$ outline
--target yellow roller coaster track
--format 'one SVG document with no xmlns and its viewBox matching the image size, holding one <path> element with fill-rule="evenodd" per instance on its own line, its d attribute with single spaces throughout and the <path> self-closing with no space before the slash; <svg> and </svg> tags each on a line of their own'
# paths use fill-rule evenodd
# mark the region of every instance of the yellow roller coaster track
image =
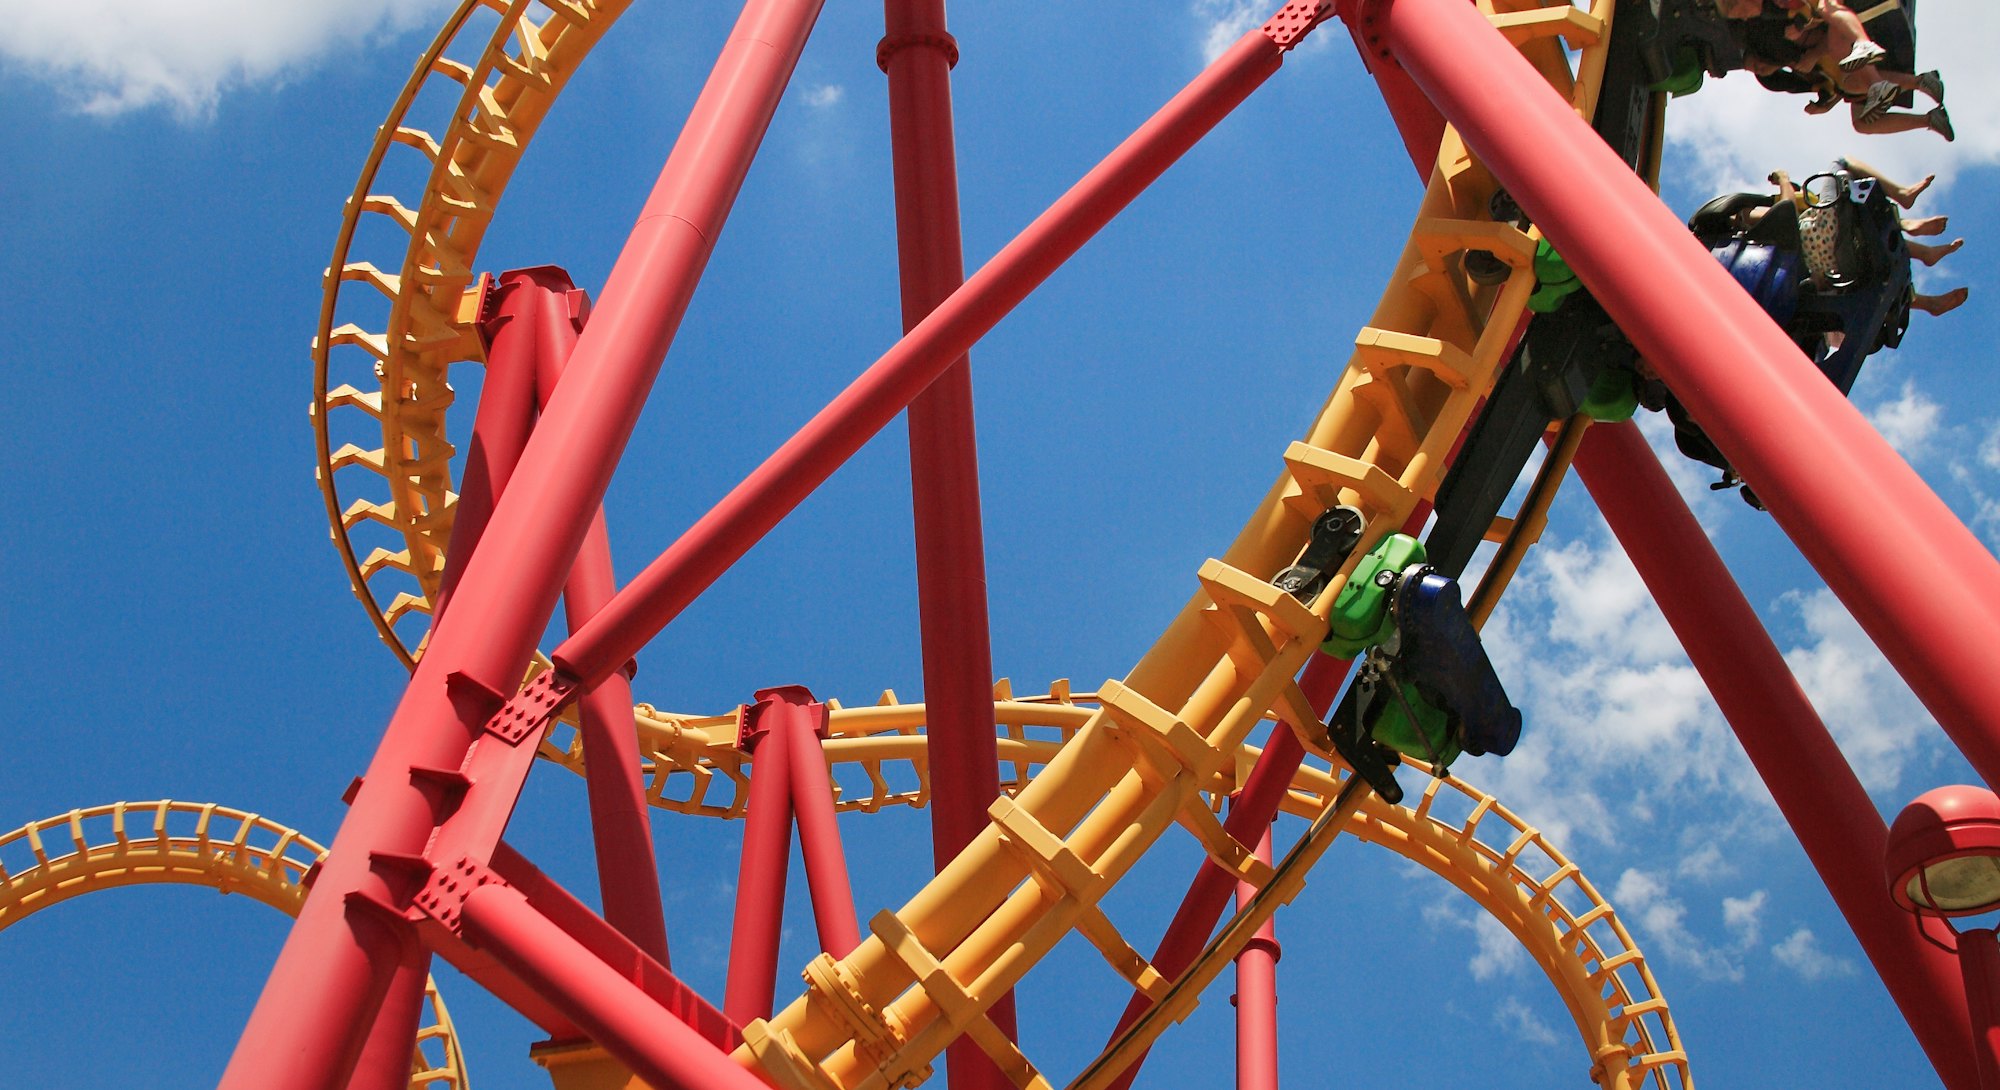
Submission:
<svg viewBox="0 0 2000 1090">
<path fill-rule="evenodd" d="M 63 901 L 111 888 L 161 884 L 195 885 L 240 894 L 295 916 L 305 898 L 304 877 L 325 849 L 297 831 L 260 816 L 210 803 L 159 800 L 117 803 L 75 810 L 28 824 L 0 836 L 0 930 Z M 433 980 L 427 982 L 425 1011 L 415 1042 L 410 1090 L 467 1090 L 461 1049 L 447 1010 Z M 34 863 L 9 872 L 3 861 L 24 848 Z"/>
<path fill-rule="evenodd" d="M 1296 789 L 1288 805 L 1313 817 L 1312 831 L 1274 868 L 1223 832 L 1208 799 L 1232 785 L 1253 728 L 1273 715 L 1328 761 L 1326 737 L 1293 679 L 1322 636 L 1345 571 L 1310 604 L 1295 601 L 1265 581 L 1300 552 L 1312 518 L 1335 502 L 1358 506 L 1368 521 L 1359 554 L 1404 523 L 1439 484 L 1451 446 L 1491 384 L 1524 312 L 1536 235 L 1489 219 L 1494 180 L 1448 130 L 1402 258 L 1336 389 L 1307 435 L 1283 453 L 1284 472 L 1224 557 L 1202 566 L 1197 595 L 1124 681 L 1106 681 L 1090 708 L 1068 699 L 1001 703 L 1013 794 L 994 803 L 990 827 L 907 906 L 872 920 L 872 935 L 847 958 L 814 961 L 805 994 L 771 1019 L 750 1025 L 738 1058 L 781 1087 L 823 1090 L 916 1085 L 947 1042 L 969 1032 L 1022 1087 L 1048 1084 L 983 1014 L 1071 930 L 1082 932 L 1134 986 L 1154 995 L 1157 1016 L 1133 1028 L 1072 1085 L 1104 1086 L 1134 1049 L 1179 1016 L 1264 917 L 1297 893 L 1306 869 L 1343 830 L 1405 850 L 1477 897 L 1534 950 L 1563 950 L 1539 961 L 1559 984 L 1593 1054 L 1593 1078 L 1607 1086 L 1692 1084 L 1663 1001 L 1613 915 L 1566 862 L 1538 881 L 1513 865 L 1540 837 L 1506 817 L 1515 839 L 1497 852 L 1474 834 L 1500 808 L 1484 796 L 1457 832 L 1429 819 L 1443 786 L 1433 780 L 1415 811 L 1385 806 L 1355 790 L 1334 806 L 1335 772 Z M 389 643 L 408 661 L 402 621 L 430 608 L 451 519 L 448 367 L 479 359 L 466 302 L 477 247 L 512 170 L 562 84 L 625 4 L 582 0 L 467 0 L 419 64 L 376 142 L 342 224 L 315 348 L 321 486 L 355 589 Z M 1217 862 L 1261 889 L 1186 974 L 1166 981 L 1120 935 L 1097 902 L 1174 825 L 1188 829 Z M 1586 118 L 1593 111 L 1613 4 L 1480 0 L 1482 9 Z M 674 809 L 729 814 L 741 809 L 742 766 L 716 721 L 682 719 L 638 708 L 656 802 Z M 864 810 L 923 798 L 919 712 L 893 705 L 844 713 L 828 756 L 859 765 L 871 786 L 842 804 Z M 428 158 L 430 179 L 416 205 L 373 191 L 376 172 L 396 144 Z M 382 215 L 408 238 L 394 275 L 350 255 L 362 216 Z M 406 122 L 412 102 L 433 78 L 464 88 L 439 138 Z M 342 322 L 351 284 L 366 284 L 389 308 L 378 328 Z M 1495 255 L 1513 271 L 1503 285 L 1480 285 L 1464 273 L 1463 256 L 1474 249 Z M 498 19 L 476 61 L 450 57 L 482 8 Z M 335 411 L 380 431 L 381 445 L 333 444 Z M 380 497 L 343 503 L 336 482 L 363 474 L 382 477 Z M 370 366 L 375 381 L 334 385 L 336 348 Z M 368 524 L 401 537 L 359 559 L 353 534 Z M 917 785 L 892 789 L 882 769 L 908 759 Z M 1539 522 L 1534 508 L 1496 524 L 1495 537 Z M 551 741 L 543 754 L 573 764 L 575 747 Z M 734 785 L 726 802 L 709 798 L 718 774 Z M 1572 912 L 1557 889 L 1575 890 L 1587 906 Z M 1053 728 L 1055 738 L 1029 737 L 1032 725 Z M 1497 581 L 1475 596 L 1490 609 Z M 685 772 L 687 794 L 669 788 Z"/>
<path fill-rule="evenodd" d="M 1372 796 L 1361 801 L 1347 830 L 1362 841 L 1382 845 L 1442 876 L 1508 927 L 1558 990 L 1593 1060 L 1592 1078 L 1606 1086 L 1693 1086 L 1672 1018 L 1641 953 L 1593 885 L 1545 837 L 1491 797 L 1456 777 L 1428 780 L 1415 807 L 1389 805 Z M 891 806 L 923 806 L 929 801 L 924 705 L 899 703 L 887 692 L 877 706 L 846 708 L 832 701 L 825 755 L 834 779 L 838 809 L 872 813 Z M 642 706 L 638 732 L 653 804 L 680 813 L 739 819 L 747 802 L 748 758 L 737 747 L 737 716 L 673 716 Z M 1013 699 L 1003 682 L 994 702 L 1003 792 L 1014 797 L 1095 714 L 1096 694 L 1073 693 L 1060 681 L 1045 695 Z M 1295 775 L 1283 811 L 1312 820 L 1323 816 L 1345 782 L 1339 770 L 1306 766 Z M 1205 789 L 1211 811 L 1235 788 L 1260 751 L 1245 745 Z M 581 775 L 581 745 L 572 733 L 546 740 L 541 756 Z M 1213 954 L 1182 979 L 1192 983 L 1228 960 Z M 1193 1007 L 1190 993 L 1183 1008 L 1166 1007 L 1175 1022 Z"/>
</svg>

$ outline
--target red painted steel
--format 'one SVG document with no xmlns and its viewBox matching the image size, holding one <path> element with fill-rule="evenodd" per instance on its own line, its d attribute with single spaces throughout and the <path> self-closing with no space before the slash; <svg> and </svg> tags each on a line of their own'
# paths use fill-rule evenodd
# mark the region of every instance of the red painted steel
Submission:
<svg viewBox="0 0 2000 1090">
<path fill-rule="evenodd" d="M 1923 940 L 1913 917 L 1898 910 L 1883 894 L 1879 873 L 1888 831 L 1878 811 L 1798 684 L 1754 611 L 1633 423 L 1592 426 L 1572 464 L 1627 552 L 1888 990 L 1946 1085 L 1963 1090 L 1973 1085 L 1965 999 L 1949 956 Z"/>
<path fill-rule="evenodd" d="M 999 793 L 989 623 L 970 358 L 960 357 L 909 406 L 908 423 L 935 871 L 940 871 L 987 825 L 987 808 Z M 876 55 L 887 78 L 903 321 L 906 334 L 962 284 L 964 277 L 950 78 L 959 53 L 947 26 L 944 0 L 885 0 L 885 33 Z M 1000 1089 L 1008 1084 L 996 1065 L 971 1040 L 960 1040 L 947 1049 L 948 1084 L 958 1090 Z M 988 1009 L 988 1017 L 1012 1039 L 1017 1019 L 1011 993 Z"/>
<path fill-rule="evenodd" d="M 579 731 L 584 750 L 587 795 L 604 918 L 663 966 L 671 966 L 658 869 L 650 835 L 650 808 L 645 793 L 640 754 L 633 726 L 633 697 L 627 674 L 614 671 L 578 701 Z M 545 405 L 553 395 L 577 342 L 589 306 L 582 291 L 548 288 L 533 316 L 537 324 L 532 340 L 537 405 Z M 573 632 L 615 595 L 616 582 L 602 505 L 588 528 L 563 590 L 566 625 Z M 489 348 L 487 366 L 490 374 L 496 366 L 496 353 Z"/>
<path fill-rule="evenodd" d="M 791 841 L 792 807 L 790 789 L 792 749 L 784 732 L 767 721 L 761 737 L 747 741 L 753 755 L 724 1003 L 725 1014 L 740 1026 L 772 1014 Z"/>
<path fill-rule="evenodd" d="M 1980 1090 L 2000 1090 L 2000 943 L 1993 929 L 1980 928 L 1960 932 L 1958 936 L 1958 955 L 1964 988 L 1969 1000 L 1973 1018 L 1974 1051 Z"/>
<path fill-rule="evenodd" d="M 521 892 L 501 883 L 477 887 L 467 895 L 462 911 L 463 930 L 469 939 L 490 952 L 512 972 L 566 1012 L 589 1036 L 657 1090 L 765 1090 L 764 1083 L 687 1024 L 667 1012 L 653 998 L 533 908 Z"/>
<path fill-rule="evenodd" d="M 1233 1000 L 1237 1009 L 1236 1090 L 1277 1090 L 1279 1078 L 1276 965 L 1281 955 L 1273 919 L 1266 919 L 1236 958 L 1237 989 Z M 1271 835 L 1268 826 L 1257 847 L 1257 857 L 1268 863 L 1272 857 Z M 1237 890 L 1237 904 L 1240 911 L 1256 893 L 1256 886 L 1239 882 Z"/>
<path fill-rule="evenodd" d="M 1462 0 L 1382 0 L 1362 6 L 1365 35 L 1387 47 L 1522 206 L 1766 503 L 1771 513 L 1987 781 L 2000 784 L 2000 688 L 1991 684 L 1991 647 L 2000 645 L 2000 564 L 1846 399 L 1826 380 L 1657 199 L 1480 15 Z"/>
<path fill-rule="evenodd" d="M 774 721 L 770 743 L 790 747 L 787 775 L 794 818 L 797 825 L 803 865 L 822 951 L 843 958 L 860 943 L 859 926 L 836 814 L 833 788 L 820 738 L 828 718 L 826 705 L 815 702 L 810 692 L 801 687 L 792 686 L 760 692 L 774 696 L 777 701 L 770 714 Z"/>
<path fill-rule="evenodd" d="M 1239 40 L 830 403 L 630 583 L 607 608 L 553 653 L 560 667 L 588 682 L 623 662 L 670 621 L 771 528 L 1187 150 L 1280 67 L 1283 50 L 1255 30 Z"/>
<path fill-rule="evenodd" d="M 345 1086 L 411 930 L 370 906 L 406 904 L 418 876 L 401 869 L 373 866 L 380 853 L 421 854 L 441 816 L 434 793 L 411 779 L 412 768 L 459 768 L 473 734 L 497 705 L 477 693 L 514 690 L 593 517 L 617 460 L 820 7 L 820 0 L 752 0 L 737 23 L 606 285 L 598 314 L 576 349 L 566 377 L 537 426 L 457 589 L 457 600 L 433 634 L 220 1083 L 224 1090 L 261 1090 L 273 1086 L 326 1090 Z M 415 974 L 394 974 L 399 988 L 412 987 Z M 596 681 L 630 658 L 613 661 Z"/>
<path fill-rule="evenodd" d="M 444 614 L 465 567 L 475 551 L 498 496 L 502 494 L 532 431 L 536 407 L 536 374 L 532 363 L 521 367 L 519 361 L 532 359 L 533 332 L 521 326 L 536 314 L 537 271 L 517 270 L 502 274 L 486 286 L 479 329 L 488 356 L 449 538 L 438 598 L 432 612 L 433 623 Z M 499 347 L 500 363 L 492 362 L 496 343 Z"/>
</svg>

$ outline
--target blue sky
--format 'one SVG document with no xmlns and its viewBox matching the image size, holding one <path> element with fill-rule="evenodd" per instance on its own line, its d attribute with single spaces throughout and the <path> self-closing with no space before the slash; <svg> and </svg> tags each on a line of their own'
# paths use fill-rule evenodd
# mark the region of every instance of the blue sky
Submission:
<svg viewBox="0 0 2000 1090">
<path fill-rule="evenodd" d="M 113 799 L 182 798 L 241 806 L 329 839 L 403 676 L 349 595 L 312 482 L 309 340 L 340 209 L 370 140 L 441 10 L 436 4 L 102 1 L 7 8 L 12 32 L 0 47 L 0 255 L 8 396 L 0 402 L 7 714 L 0 828 Z M 1331 385 L 1392 264 L 1420 193 L 1386 116 L 1339 29 L 1330 28 L 974 351 L 998 671 L 1023 692 L 1122 675 L 1189 593 L 1199 560 L 1222 549 Z M 1704 1086 L 1925 1081 L 1928 1068 L 1603 525 L 1576 488 L 1493 622 L 1503 675 L 1529 716 L 1522 748 L 1460 769 L 1552 835 L 1610 897 L 1649 956 Z M 873 63 L 879 5 L 828 5 L 609 499 L 615 551 L 628 576 L 895 338 L 898 325 L 883 82 Z M 1948 214 L 1968 247 L 1919 284 L 1972 287 L 1971 305 L 1941 320 L 1917 316 L 1902 349 L 1869 363 L 1854 398 L 1987 542 L 2000 541 L 2000 397 L 1989 371 L 2000 287 L 2000 85 L 1985 56 L 2000 19 L 1974 0 L 1924 4 L 1922 55 L 1946 74 L 1960 137 L 1863 138 L 1732 77 L 1673 107 L 1666 198 L 1680 212 L 1781 166 L 1801 176 L 1836 155 L 1859 155 L 1901 178 L 1940 174 L 1919 211 Z M 1285 1080 L 1316 1086 L 1336 1067 L 1377 1080 L 1467 1078 L 1515 1088 L 1577 1083 L 1587 1063 L 1547 983 L 1441 884 L 1377 850 L 1340 844 L 1281 922 Z M 275 912 L 207 891 L 155 888 L 72 901 L 0 934 L 0 1016 L 23 1030 L 10 1062 L 21 1086 L 211 1086 L 284 931 Z M 919 692 L 904 455 L 893 425 L 643 655 L 638 696 L 665 709 L 719 713 L 768 684 L 800 682 L 852 704 Z M 952 17 L 965 57 L 954 75 L 968 263 L 983 261 L 1187 79 L 1248 17 L 1234 0 L 1158 5 L 963 5 Z M 480 267 L 559 263 L 598 287 L 729 22 L 721 5 L 637 4 L 589 60 L 544 127 L 494 223 Z M 1768 519 L 1706 488 L 1705 468 L 1668 462 L 1884 812 L 1970 772 Z M 664 814 L 655 821 L 679 971 L 719 996 L 738 827 Z M 1027 1051 L 1064 1075 L 1093 1054 L 1121 997 L 1103 967 L 1067 949 L 1027 990 Z M 925 875 L 927 814 L 899 812 L 845 821 L 863 917 L 905 899 Z M 511 837 L 576 890 L 590 890 L 580 783 L 545 769 L 531 784 Z M 442 970 L 479 1090 L 547 1085 L 523 1055 L 528 1025 Z M 1229 1069 L 1227 979 L 1156 1055 L 1147 1086 L 1223 1085 Z M 1164 917 L 1194 861 L 1184 850 L 1145 865 L 1113 913 L 1137 937 Z M 811 956 L 809 916 L 797 914 L 784 964 Z"/>
</svg>

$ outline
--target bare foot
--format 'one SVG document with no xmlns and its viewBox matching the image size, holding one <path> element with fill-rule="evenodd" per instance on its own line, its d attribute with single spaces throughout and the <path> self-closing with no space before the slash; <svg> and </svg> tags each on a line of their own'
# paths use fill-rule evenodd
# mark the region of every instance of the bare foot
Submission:
<svg viewBox="0 0 2000 1090">
<path fill-rule="evenodd" d="M 1926 176 L 1918 182 L 1906 187 L 1890 190 L 1889 195 L 1906 210 L 1912 207 L 1921 194 L 1935 181 L 1935 174 Z"/>
<path fill-rule="evenodd" d="M 1925 246 L 1920 242 L 1906 242 L 1910 255 L 1928 266 L 1933 266 L 1957 252 L 1967 242 L 1962 238 L 1955 238 L 1942 246 Z"/>
<path fill-rule="evenodd" d="M 1932 236 L 1942 234 L 1948 227 L 1948 215 L 1938 215 L 1920 218 L 1901 220 L 1902 231 L 1907 235 L 1918 236 Z"/>
<path fill-rule="evenodd" d="M 1941 295 L 1914 295 L 1911 306 L 1934 316 L 1943 315 L 1965 303 L 1969 295 L 1969 289 L 1963 286 Z"/>
</svg>

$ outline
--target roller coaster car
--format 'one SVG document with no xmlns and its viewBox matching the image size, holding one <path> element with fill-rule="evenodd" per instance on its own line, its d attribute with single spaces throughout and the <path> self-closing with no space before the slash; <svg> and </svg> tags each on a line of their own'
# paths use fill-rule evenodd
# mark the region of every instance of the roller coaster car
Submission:
<svg viewBox="0 0 2000 1090">
<path fill-rule="evenodd" d="M 1815 216 L 1832 218 L 1832 259 L 1826 268 L 1810 268 L 1797 205 L 1765 194 L 1739 193 L 1720 196 L 1699 209 L 1689 222 L 1691 231 L 1842 393 L 1849 393 L 1866 357 L 1880 348 L 1898 346 L 1907 327 L 1912 295 L 1910 260 L 1896 209 L 1873 180 L 1830 171 L 1807 179 L 1803 187 L 1808 207 Z M 1732 468 L 1671 393 L 1657 386 L 1643 399 L 1651 407 L 1664 407 L 1675 424 L 1677 443 L 1684 454 L 1724 470 L 1723 488 L 1736 483 Z M 1770 210 L 1747 227 L 1748 214 L 1760 207 Z M 1745 498 L 1757 506 L 1753 493 Z"/>
<path fill-rule="evenodd" d="M 1743 65 L 1743 50 L 1727 21 L 1716 11 L 1712 0 L 1645 0 L 1639 38 L 1639 57 L 1653 85 L 1663 90 L 1677 89 L 1674 85 L 1702 73 L 1719 77 Z"/>
<path fill-rule="evenodd" d="M 1420 561 L 1399 571 L 1385 566 L 1368 582 L 1385 591 L 1394 634 L 1370 650 L 1328 728 L 1336 749 L 1353 769 L 1391 803 L 1402 797 L 1391 772 L 1403 755 L 1427 760 L 1440 775 L 1462 753 L 1507 755 L 1521 734 L 1522 715 L 1510 702 L 1462 604 L 1457 582 Z"/>
</svg>

